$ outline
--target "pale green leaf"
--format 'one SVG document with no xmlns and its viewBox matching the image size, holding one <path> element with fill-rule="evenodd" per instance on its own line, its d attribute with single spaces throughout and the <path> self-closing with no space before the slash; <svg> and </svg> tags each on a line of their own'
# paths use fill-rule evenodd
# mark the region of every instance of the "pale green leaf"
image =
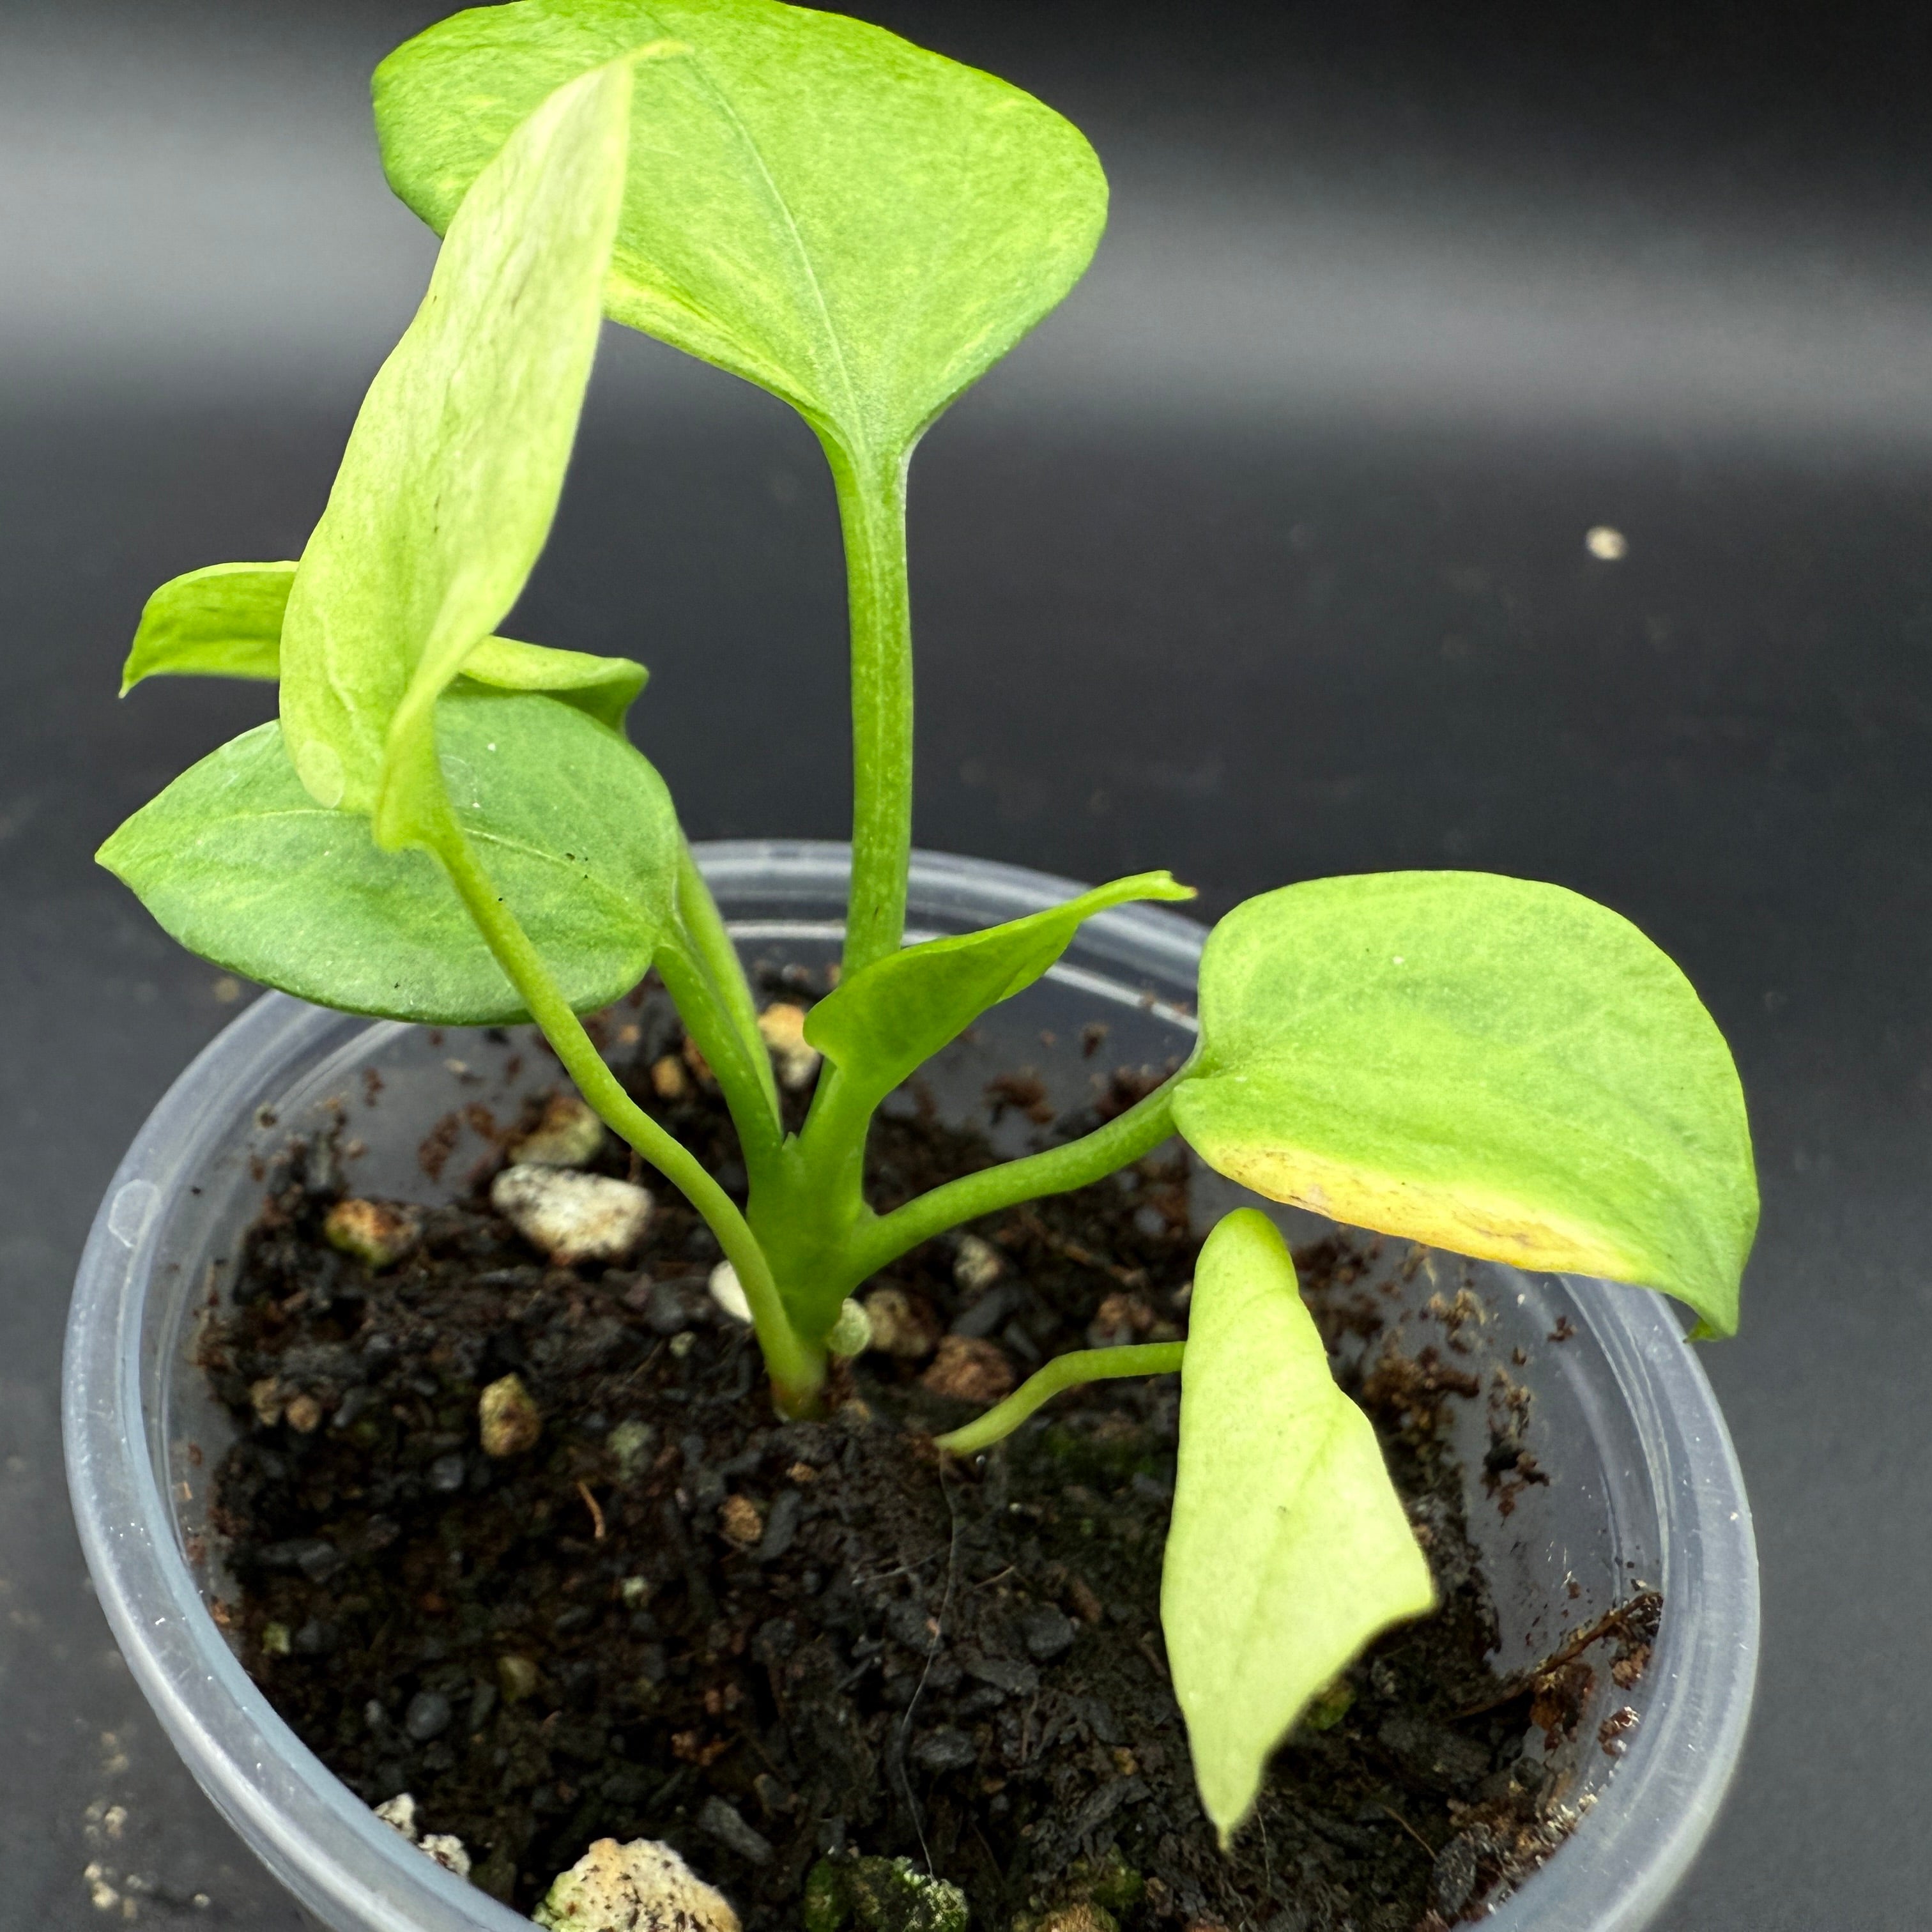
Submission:
<svg viewBox="0 0 1932 1932">
<path fill-rule="evenodd" d="M 279 677 L 280 635 L 285 608 L 297 565 L 292 562 L 215 565 L 178 578 L 162 586 L 148 600 L 124 672 L 122 694 L 146 676 L 162 674 L 200 674 L 272 680 Z M 476 644 L 462 662 L 461 676 L 492 688 L 544 693 L 570 703 L 614 729 L 622 730 L 626 713 L 647 681 L 648 672 L 633 660 L 554 649 L 492 636 Z"/>
<path fill-rule="evenodd" d="M 1071 124 L 1021 91 L 848 16 L 754 0 L 520 0 L 455 14 L 404 46 L 378 68 L 374 94 L 386 167 L 398 194 L 436 228 L 448 222 L 472 177 L 536 102 L 575 73 L 631 50 L 656 52 L 638 65 L 628 190 L 607 299 L 612 316 L 771 389 L 793 404 L 862 465 L 902 454 L 928 422 L 1061 298 L 1084 268 L 1105 222 L 1106 182 L 1090 147 Z"/>
<path fill-rule="evenodd" d="M 224 968 L 323 1004 L 396 1018 L 465 1025 L 523 1018 L 522 1006 L 436 860 L 422 850 L 380 851 L 364 818 L 319 806 L 300 784 L 276 723 L 240 736 L 191 769 L 116 832 L 98 854 L 179 942 Z M 436 707 L 442 773 L 457 819 L 491 878 L 579 1011 L 608 1004 L 638 982 L 672 925 L 680 838 L 669 796 L 654 770 L 627 743 L 573 707 L 544 698 L 452 691 Z"/>
<path fill-rule="evenodd" d="M 492 636 L 476 644 L 461 663 L 462 678 L 496 690 L 546 694 L 577 707 L 613 730 L 622 731 L 626 712 L 647 681 L 648 672 L 634 661 L 532 645 Z"/>
<path fill-rule="evenodd" d="M 279 676 L 279 650 L 284 611 L 296 566 L 292 562 L 224 563 L 189 572 L 160 586 L 147 601 L 124 666 L 121 687 L 123 695 L 146 677 L 158 675 L 209 675 L 272 680 Z"/>
<path fill-rule="evenodd" d="M 514 602 L 548 536 L 561 488 L 596 344 L 600 300 L 622 190 L 631 77 L 622 61 L 581 75 L 539 102 L 478 176 L 451 226 L 422 308 L 368 391 L 322 518 L 306 549 L 289 600 L 282 635 L 281 716 L 298 772 L 318 803 L 375 814 L 378 842 L 391 847 L 420 835 L 436 787 L 430 722 L 436 698 Z"/>
<path fill-rule="evenodd" d="M 1058 960 L 1082 922 L 1096 913 L 1132 900 L 1186 900 L 1194 894 L 1163 871 L 1136 875 L 1089 891 L 1061 904 L 984 931 L 925 941 L 880 958 L 846 979 L 808 1013 L 804 1034 L 869 1102 L 876 1102 L 956 1036 L 980 1014 L 1031 984 Z"/>
<path fill-rule="evenodd" d="M 1175 1092 L 1177 1125 L 1212 1166 L 1262 1194 L 1365 1227 L 1529 1268 L 1584 1273 L 1663 1289 L 1689 1303 L 1712 1334 L 1735 1330 L 1739 1277 L 1756 1228 L 1757 1200 L 1744 1097 L 1725 1042 L 1684 976 L 1666 956 L 1618 914 L 1562 888 L 1481 874 L 1423 872 L 1339 878 L 1290 886 L 1238 907 L 1210 936 L 1200 979 L 1201 1054 Z"/>
<path fill-rule="evenodd" d="M 1318 1332 L 1300 1300 L 1293 1266 L 1278 1230 L 1258 1210 L 1238 1210 L 1210 1234 L 1198 1260 L 1184 1359 L 1177 1481 L 1164 1560 L 1161 1616 L 1174 1693 L 1186 1720 L 1198 1790 L 1224 1843 L 1252 1806 L 1270 1753 L 1311 1700 L 1384 1628 L 1433 1607 L 1434 1586 L 1366 1417 L 1336 1387 Z"/>
</svg>

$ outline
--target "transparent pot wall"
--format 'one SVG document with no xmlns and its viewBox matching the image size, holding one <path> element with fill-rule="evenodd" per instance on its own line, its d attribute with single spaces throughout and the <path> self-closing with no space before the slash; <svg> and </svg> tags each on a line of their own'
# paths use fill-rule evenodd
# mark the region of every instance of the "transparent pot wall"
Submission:
<svg viewBox="0 0 1932 1932">
<path fill-rule="evenodd" d="M 197 1325 L 224 1300 L 242 1238 L 262 1204 L 263 1169 L 290 1136 L 344 1120 L 348 1179 L 357 1191 L 430 1202 L 457 1191 L 488 1143 L 465 1135 L 432 1184 L 417 1150 L 435 1124 L 472 1101 L 501 1112 L 555 1082 L 554 1066 L 532 1034 L 424 1030 L 352 1019 L 271 994 L 249 1008 L 190 1067 L 150 1118 L 104 1202 L 82 1264 L 68 1338 L 65 1421 L 72 1490 L 89 1563 L 122 1649 L 178 1747 L 210 1796 L 305 1906 L 335 1932 L 513 1929 L 527 1922 L 435 1867 L 373 1817 L 300 1743 L 240 1669 L 207 1605 L 229 1588 L 206 1517 L 210 1480 L 233 1432 L 194 1364 Z M 1648 1671 L 1627 1690 L 1599 1668 L 1596 1701 L 1558 1764 L 1582 1819 L 1570 1843 L 1485 1923 L 1504 1928 L 1634 1928 L 1648 1922 L 1708 1826 L 1739 1750 L 1756 1658 L 1756 1574 L 1746 1503 L 1721 1418 L 1672 1310 L 1654 1295 L 1436 1256 L 1403 1276 L 1406 1245 L 1390 1242 L 1367 1286 L 1415 1349 L 1445 1339 L 1426 1304 L 1468 1288 L 1485 1316 L 1460 1328 L 1456 1366 L 1480 1377 L 1484 1396 L 1454 1405 L 1470 1477 L 1468 1512 L 1497 1592 L 1502 1671 L 1520 1670 L 1646 1583 L 1666 1594 L 1662 1631 Z M 1161 1068 L 1186 1056 L 1201 928 L 1165 911 L 1130 908 L 1090 920 L 1051 977 L 983 1021 L 924 1076 L 949 1114 L 984 1120 L 986 1082 L 995 1074 L 1030 1068 L 1061 1109 L 1089 1100 L 1094 1078 L 1121 1064 Z M 821 968 L 838 953 L 846 864 L 842 847 L 747 843 L 700 848 L 698 856 L 748 961 Z M 1076 886 L 1012 868 L 923 855 L 916 860 L 911 898 L 914 934 L 969 929 L 1056 903 Z M 1529 1392 L 1526 1446 L 1547 1481 L 1517 1490 L 1507 1516 L 1480 1480 L 1498 1370 Z M 1206 1174 L 1195 1190 L 1202 1227 L 1244 1195 Z M 1600 1723 L 1626 1705 L 1638 1715 L 1613 1757 L 1598 1742 Z M 1273 1209 L 1298 1241 L 1322 1225 Z M 1025 1123 L 1000 1129 L 1023 1151 Z"/>
</svg>

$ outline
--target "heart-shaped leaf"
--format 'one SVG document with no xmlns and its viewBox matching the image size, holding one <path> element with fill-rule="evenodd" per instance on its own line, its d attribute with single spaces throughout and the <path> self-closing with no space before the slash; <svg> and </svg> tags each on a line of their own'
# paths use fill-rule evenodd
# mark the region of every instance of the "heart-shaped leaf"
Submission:
<svg viewBox="0 0 1932 1932">
<path fill-rule="evenodd" d="M 436 813 L 436 770 L 430 728 L 436 698 L 515 602 L 548 536 L 560 491 L 596 347 L 604 283 L 621 198 L 628 123 L 629 64 L 622 60 L 578 76 L 539 102 L 480 172 L 452 222 L 422 307 L 368 392 L 324 513 L 306 548 L 286 604 L 281 641 L 281 715 L 289 749 L 306 788 L 321 805 L 374 813 L 376 840 L 388 849 L 424 836 Z"/>
<path fill-rule="evenodd" d="M 1434 1586 L 1366 1417 L 1336 1387 L 1318 1332 L 1300 1300 L 1292 1263 L 1277 1229 L 1251 1208 L 1230 1214 L 1212 1232 L 1198 1259 L 1184 1360 L 1177 1480 L 1162 1572 L 1162 1619 L 1174 1691 L 1186 1721 L 1203 1805 L 1226 1840 L 1253 1804 L 1269 1755 L 1311 1699 L 1386 1627 L 1433 1607 Z"/>
<path fill-rule="evenodd" d="M 1083 922 L 1096 913 L 1132 900 L 1184 900 L 1195 895 L 1163 871 L 1140 874 L 1092 890 L 1062 904 L 983 931 L 925 941 L 884 957 L 848 977 L 809 1011 L 805 1037 L 836 1065 L 869 1106 L 877 1102 L 956 1036 L 980 1014 L 1034 982 L 1059 958 Z"/>
<path fill-rule="evenodd" d="M 444 1024 L 493 1024 L 526 1016 L 440 866 L 424 851 L 381 851 L 362 817 L 319 806 L 298 780 L 276 723 L 246 733 L 195 766 L 114 833 L 98 855 L 180 943 L 224 968 L 322 1004 L 387 1017 Z M 680 837 L 670 797 L 655 770 L 626 742 L 573 707 L 543 698 L 454 692 L 437 706 L 442 774 L 458 824 L 578 1010 L 587 1012 L 622 995 L 642 977 L 657 946 L 671 934 Z"/>
<path fill-rule="evenodd" d="M 1354 1224 L 1528 1268 L 1582 1272 L 1664 1290 L 1690 1304 L 1709 1334 L 1735 1330 L 1739 1278 L 1756 1226 L 1757 1200 L 1743 1095 L 1725 1042 L 1682 973 L 1634 927 L 1610 910 L 1559 887 L 1481 874 L 1417 872 L 1345 878 L 1296 885 L 1247 902 L 1223 920 L 1208 941 L 1200 977 L 1201 1054 L 1175 1090 L 1176 1124 L 1211 1166 L 1260 1193 Z"/>
<path fill-rule="evenodd" d="M 759 0 L 519 0 L 456 14 L 407 43 L 378 68 L 374 91 L 386 167 L 397 193 L 435 228 L 448 224 L 477 172 L 539 100 L 584 68 L 645 48 L 637 70 L 629 184 L 606 299 L 612 317 L 758 382 L 790 402 L 864 467 L 904 453 L 926 424 L 1061 298 L 1086 266 L 1105 221 L 1105 177 L 1078 131 L 1025 93 L 851 17 Z"/>
<path fill-rule="evenodd" d="M 200 674 L 273 680 L 279 676 L 280 637 L 284 609 L 298 565 L 290 562 L 218 565 L 186 574 L 162 586 L 148 600 L 124 672 L 122 694 L 149 676 Z M 544 693 L 571 704 L 614 729 L 622 730 L 626 713 L 647 681 L 648 671 L 634 661 L 541 646 L 492 636 L 481 640 L 464 660 L 461 676 L 492 688 Z"/>
</svg>

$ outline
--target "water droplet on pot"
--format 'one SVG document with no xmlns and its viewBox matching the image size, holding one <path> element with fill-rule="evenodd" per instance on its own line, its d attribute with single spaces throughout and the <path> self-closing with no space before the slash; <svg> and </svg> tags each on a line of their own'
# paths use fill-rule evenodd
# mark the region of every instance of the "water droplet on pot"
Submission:
<svg viewBox="0 0 1932 1932">
<path fill-rule="evenodd" d="M 124 1245 L 131 1249 L 136 1246 L 147 1226 L 159 1198 L 159 1190 L 152 1181 L 138 1178 L 126 1183 L 116 1192 L 109 1210 L 107 1224 L 110 1232 Z"/>
</svg>

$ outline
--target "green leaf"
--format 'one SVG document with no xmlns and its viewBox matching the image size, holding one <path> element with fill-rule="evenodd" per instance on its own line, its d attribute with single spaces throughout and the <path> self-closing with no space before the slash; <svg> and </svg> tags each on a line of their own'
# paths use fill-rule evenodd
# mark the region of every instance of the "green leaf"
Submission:
<svg viewBox="0 0 1932 1932">
<path fill-rule="evenodd" d="M 1032 984 L 1059 959 L 1082 922 L 1098 912 L 1132 900 L 1186 900 L 1195 895 L 1163 871 L 1138 874 L 1092 890 L 1062 904 L 984 931 L 922 942 L 883 958 L 847 978 L 807 1015 L 804 1035 L 854 1083 L 866 1104 L 875 1104 L 987 1010 Z"/>
<path fill-rule="evenodd" d="M 1256 1799 L 1268 1756 L 1311 1700 L 1384 1628 L 1433 1608 L 1433 1585 L 1367 1418 L 1335 1385 L 1319 1334 L 1300 1300 L 1293 1266 L 1279 1231 L 1252 1208 L 1228 1214 L 1211 1233 L 1198 1259 L 1184 1360 L 1177 1479 L 1162 1575 L 1162 1619 L 1174 1692 L 1184 1716 L 1202 1802 L 1226 1843 Z"/>
<path fill-rule="evenodd" d="M 628 191 L 606 301 L 611 316 L 782 395 L 859 460 L 902 454 L 928 422 L 1059 302 L 1085 268 L 1105 222 L 1106 182 L 1090 148 L 1071 124 L 1019 90 L 844 15 L 752 0 L 521 0 L 458 13 L 404 45 L 378 68 L 374 92 L 385 164 L 397 193 L 435 228 L 448 223 L 471 179 L 537 100 L 584 68 L 647 46 L 659 56 L 638 65 Z"/>
<path fill-rule="evenodd" d="M 380 851 L 364 819 L 316 805 L 299 782 L 276 723 L 246 733 L 194 766 L 114 833 L 98 855 L 181 944 L 226 968 L 325 1005 L 400 1019 L 458 1024 L 500 1024 L 526 1016 L 436 861 L 422 850 Z M 500 891 L 580 1012 L 608 1004 L 638 982 L 670 926 L 680 838 L 670 797 L 656 772 L 629 745 L 571 706 L 540 697 L 455 691 L 436 707 L 442 772 L 456 818 Z"/>
<path fill-rule="evenodd" d="M 1200 979 L 1201 1054 L 1175 1091 L 1176 1124 L 1208 1163 L 1256 1192 L 1362 1226 L 1532 1269 L 1581 1272 L 1663 1289 L 1689 1303 L 1710 1334 L 1736 1330 L 1739 1278 L 1756 1223 L 1757 1201 L 1744 1100 L 1731 1058 L 1714 1024 L 1673 963 L 1618 914 L 1560 887 L 1481 874 L 1417 872 L 1339 878 L 1288 886 L 1238 907 L 1209 938 Z"/>
<path fill-rule="evenodd" d="M 563 481 L 599 329 L 600 298 L 621 197 L 628 122 L 629 65 L 620 61 L 582 74 L 539 102 L 478 175 L 451 226 L 423 305 L 365 398 L 323 516 L 308 544 L 290 597 L 283 630 L 281 716 L 291 754 L 308 790 L 321 805 L 374 813 L 377 841 L 388 849 L 422 836 L 435 812 L 434 700 L 515 602 L 547 538 Z"/>
<path fill-rule="evenodd" d="M 215 565 L 176 578 L 155 590 L 146 605 L 124 668 L 122 695 L 151 675 L 210 675 L 272 680 L 278 676 L 283 614 L 296 566 L 293 562 L 238 563 Z"/>
<path fill-rule="evenodd" d="M 284 614 L 297 564 L 286 563 L 216 565 L 179 577 L 162 586 L 148 601 L 124 673 L 122 694 L 146 676 L 159 674 L 202 674 L 274 680 L 280 676 L 280 645 Z M 646 668 L 632 660 L 554 649 L 492 636 L 475 645 L 463 663 L 460 675 L 476 683 L 499 689 L 542 693 L 557 697 L 615 730 L 622 730 L 625 716 L 649 679 Z"/>
<path fill-rule="evenodd" d="M 534 645 L 492 636 L 476 644 L 462 662 L 460 676 L 473 682 L 502 691 L 542 693 L 572 705 L 610 728 L 622 733 L 626 714 L 650 676 L 644 666 L 627 658 L 608 657 Z"/>
</svg>

